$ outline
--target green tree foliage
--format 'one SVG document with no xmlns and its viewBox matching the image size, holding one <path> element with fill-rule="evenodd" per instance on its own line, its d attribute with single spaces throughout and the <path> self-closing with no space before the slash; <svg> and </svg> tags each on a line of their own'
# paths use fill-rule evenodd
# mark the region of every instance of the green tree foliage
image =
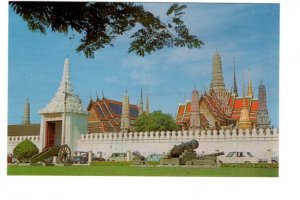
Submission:
<svg viewBox="0 0 300 200">
<path fill-rule="evenodd" d="M 173 119 L 171 115 L 163 113 L 160 111 L 155 111 L 149 114 L 145 114 L 139 115 L 136 121 L 135 120 L 136 131 L 140 132 L 149 131 L 168 131 L 179 130 L 179 128 L 176 124 L 174 119 Z"/>
<path fill-rule="evenodd" d="M 26 162 L 34 155 L 38 153 L 39 153 L 39 151 L 36 145 L 29 140 L 27 139 L 25 139 L 16 146 L 13 151 L 14 156 L 18 159 L 19 162 Z"/>
<path fill-rule="evenodd" d="M 158 16 L 154 16 L 151 12 L 145 11 L 143 5 L 137 3 L 107 2 L 10 2 L 11 8 L 27 22 L 29 29 L 35 32 L 37 31 L 46 34 L 46 30 L 62 33 L 69 36 L 70 39 L 74 38 L 76 33 L 81 37 L 80 44 L 76 50 L 78 53 L 83 52 L 87 58 L 94 58 L 94 52 L 108 45 L 113 46 L 113 40 L 118 37 L 132 30 L 134 31 L 129 36 L 131 40 L 130 46 L 128 52 L 134 52 L 139 56 L 143 56 L 166 47 L 179 47 L 200 48 L 205 44 L 195 36 L 190 34 L 188 29 L 182 19 L 186 5 L 173 4 L 168 10 L 166 14 L 169 17 L 166 23 L 162 22 Z"/>
</svg>

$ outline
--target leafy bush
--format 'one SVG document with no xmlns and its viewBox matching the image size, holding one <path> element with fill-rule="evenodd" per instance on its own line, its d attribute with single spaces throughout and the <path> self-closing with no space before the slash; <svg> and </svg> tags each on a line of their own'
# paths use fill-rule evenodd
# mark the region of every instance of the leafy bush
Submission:
<svg viewBox="0 0 300 200">
<path fill-rule="evenodd" d="M 223 163 L 222 162 L 221 167 L 230 167 L 247 168 L 279 168 L 278 163 Z"/>
<path fill-rule="evenodd" d="M 177 125 L 175 121 L 170 114 L 162 113 L 162 111 L 155 111 L 151 113 L 139 115 L 135 122 L 135 131 L 139 132 L 152 131 L 171 131 L 176 130 L 174 131 L 180 130 L 179 126 Z"/>
<path fill-rule="evenodd" d="M 34 155 L 39 153 L 39 151 L 36 145 L 29 140 L 27 139 L 26 139 L 21 142 L 14 148 L 13 153 L 14 157 L 18 159 L 19 162 L 28 162 L 30 158 Z"/>
</svg>

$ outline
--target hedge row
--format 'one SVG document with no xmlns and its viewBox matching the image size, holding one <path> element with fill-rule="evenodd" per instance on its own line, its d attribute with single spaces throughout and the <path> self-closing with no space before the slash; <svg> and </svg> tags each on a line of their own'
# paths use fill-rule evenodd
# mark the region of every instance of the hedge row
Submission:
<svg viewBox="0 0 300 200">
<path fill-rule="evenodd" d="M 221 167 L 230 167 L 247 168 L 278 168 L 278 163 L 223 163 L 222 162 Z"/>
<path fill-rule="evenodd" d="M 89 165 L 94 166 L 130 166 L 131 164 L 131 162 L 127 162 L 123 161 L 125 162 L 111 161 L 94 161 Z"/>
<path fill-rule="evenodd" d="M 157 162 L 153 162 L 155 161 L 151 162 L 150 161 L 148 162 L 147 160 L 146 165 L 155 165 L 153 166 L 158 165 L 161 163 Z"/>
<path fill-rule="evenodd" d="M 94 161 L 89 165 L 94 166 L 129 166 L 133 164 L 133 162 L 127 162 L 123 161 L 125 162 L 108 161 Z M 149 165 L 151 165 L 156 166 L 154 165 L 159 165 L 159 162 L 147 162 L 144 164 Z"/>
</svg>

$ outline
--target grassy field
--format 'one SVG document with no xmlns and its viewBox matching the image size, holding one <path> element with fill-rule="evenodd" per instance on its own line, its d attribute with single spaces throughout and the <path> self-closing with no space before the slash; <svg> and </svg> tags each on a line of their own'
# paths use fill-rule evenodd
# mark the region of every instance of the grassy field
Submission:
<svg viewBox="0 0 300 200">
<path fill-rule="evenodd" d="M 182 177 L 191 176 L 216 177 L 278 177 L 278 168 L 236 168 L 232 167 L 228 168 L 197 168 L 175 167 L 149 167 L 127 166 L 63 166 L 65 167 L 57 166 L 7 166 L 7 175 L 53 175 L 76 176 L 184 176 Z"/>
</svg>

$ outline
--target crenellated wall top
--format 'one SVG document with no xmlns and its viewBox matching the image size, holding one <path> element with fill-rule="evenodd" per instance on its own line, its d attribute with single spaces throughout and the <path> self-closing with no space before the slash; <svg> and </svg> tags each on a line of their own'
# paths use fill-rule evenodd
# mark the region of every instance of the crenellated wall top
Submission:
<svg viewBox="0 0 300 200">
<path fill-rule="evenodd" d="M 185 138 L 183 139 L 206 138 L 212 138 L 210 139 L 219 138 L 228 139 L 237 138 L 235 139 L 244 138 L 279 138 L 279 133 L 278 129 L 274 128 L 275 129 L 254 129 L 250 130 L 248 129 L 244 130 L 240 129 L 239 130 L 235 129 L 231 130 L 200 130 L 178 131 L 162 131 L 140 132 L 132 132 L 126 133 L 118 132 L 104 133 L 82 134 L 80 140 L 92 141 L 97 140 L 126 140 L 130 139 L 133 140 L 156 139 L 178 139 Z"/>
<path fill-rule="evenodd" d="M 8 136 L 7 138 L 7 142 L 10 143 L 18 143 L 26 139 L 27 139 L 35 143 L 39 142 L 40 141 L 40 137 L 36 135 L 32 135 L 30 136 Z"/>
</svg>

